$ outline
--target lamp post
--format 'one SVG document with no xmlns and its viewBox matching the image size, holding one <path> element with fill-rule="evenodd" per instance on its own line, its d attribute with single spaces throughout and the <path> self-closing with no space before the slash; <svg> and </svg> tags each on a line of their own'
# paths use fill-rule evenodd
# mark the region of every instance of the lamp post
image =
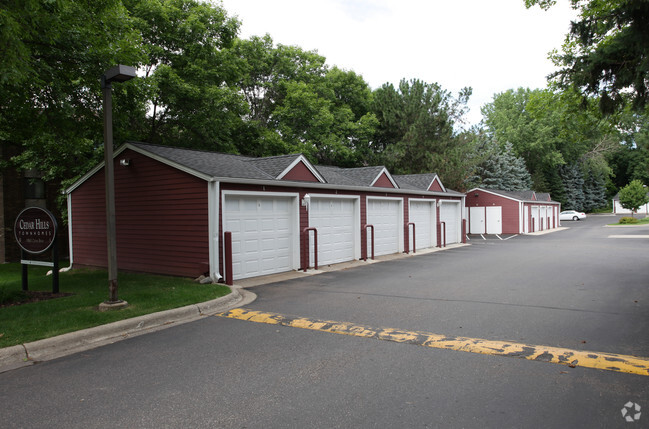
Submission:
<svg viewBox="0 0 649 429">
<path fill-rule="evenodd" d="M 100 310 L 116 308 L 122 308 L 128 305 L 125 301 L 118 299 L 117 265 L 116 242 L 115 205 L 114 180 L 113 149 L 112 104 L 111 83 L 116 82 L 124 82 L 136 76 L 135 68 L 130 66 L 118 65 L 107 70 L 101 78 L 101 86 L 103 93 L 104 127 L 104 155 L 105 165 L 106 215 L 108 263 L 109 297 L 108 301 L 100 304 Z"/>
</svg>

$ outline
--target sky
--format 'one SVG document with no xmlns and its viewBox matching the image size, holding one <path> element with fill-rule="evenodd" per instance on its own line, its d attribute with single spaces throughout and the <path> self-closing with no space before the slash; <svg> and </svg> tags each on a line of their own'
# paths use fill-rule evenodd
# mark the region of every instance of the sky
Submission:
<svg viewBox="0 0 649 429">
<path fill-rule="evenodd" d="M 371 88 L 375 89 L 386 83 L 398 84 L 401 79 L 418 79 L 428 83 L 435 82 L 455 94 L 464 87 L 473 87 L 473 94 L 468 105 L 470 110 L 465 118 L 468 124 L 477 124 L 482 118 L 480 107 L 493 100 L 494 94 L 521 87 L 534 89 L 546 87 L 548 75 L 556 69 L 547 56 L 552 49 L 560 49 L 576 12 L 571 9 L 568 0 L 561 0 L 547 12 L 536 6 L 526 10 L 523 0 L 243 0 L 221 0 L 227 14 L 241 20 L 240 37 L 246 39 L 254 35 L 270 34 L 275 44 L 296 45 L 307 51 L 315 50 L 326 59 L 327 64 L 362 75 Z"/>
</svg>

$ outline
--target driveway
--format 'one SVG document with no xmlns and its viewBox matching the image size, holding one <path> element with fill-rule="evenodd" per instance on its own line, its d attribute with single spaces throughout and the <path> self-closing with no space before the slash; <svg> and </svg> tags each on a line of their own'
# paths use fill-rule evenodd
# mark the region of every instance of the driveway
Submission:
<svg viewBox="0 0 649 429">
<path fill-rule="evenodd" d="M 649 376 L 512 358 L 494 354 L 479 354 L 382 340 L 380 335 L 339 335 L 317 330 L 209 316 L 202 320 L 31 367 L 0 374 L 3 423 L 10 427 L 346 427 L 629 427 L 628 416 L 638 428 L 649 426 Z M 486 341 L 501 341 L 582 351 L 649 357 L 649 291 L 647 277 L 649 240 L 632 236 L 649 234 L 649 228 L 606 228 L 616 217 L 592 216 L 582 222 L 564 222 L 567 230 L 539 236 L 518 236 L 505 240 L 473 240 L 472 245 L 252 288 L 259 298 L 245 309 L 311 321 L 348 322 L 356 334 L 365 329 L 412 331 Z"/>
</svg>

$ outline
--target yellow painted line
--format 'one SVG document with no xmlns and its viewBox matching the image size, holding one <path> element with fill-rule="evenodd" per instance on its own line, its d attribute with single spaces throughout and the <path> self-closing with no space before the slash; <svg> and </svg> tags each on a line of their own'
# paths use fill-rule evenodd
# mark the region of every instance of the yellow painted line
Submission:
<svg viewBox="0 0 649 429">
<path fill-rule="evenodd" d="M 237 308 L 215 316 L 254 322 L 292 327 L 367 338 L 372 338 L 402 343 L 408 343 L 427 347 L 525 359 L 567 365 L 571 367 L 583 367 L 649 376 L 649 358 L 638 357 L 627 355 L 574 350 L 570 349 L 464 337 L 451 337 L 432 333 L 385 328 L 375 328 L 343 322 L 316 320 L 267 312 L 254 311 L 243 308 Z"/>
</svg>

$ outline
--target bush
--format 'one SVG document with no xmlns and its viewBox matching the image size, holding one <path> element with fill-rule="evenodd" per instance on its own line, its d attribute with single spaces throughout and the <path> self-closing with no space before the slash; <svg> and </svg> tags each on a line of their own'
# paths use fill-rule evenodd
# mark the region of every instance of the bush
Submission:
<svg viewBox="0 0 649 429">
<path fill-rule="evenodd" d="M 639 222 L 640 221 L 636 218 L 630 217 L 623 217 L 619 220 L 619 224 L 634 224 Z"/>
</svg>

